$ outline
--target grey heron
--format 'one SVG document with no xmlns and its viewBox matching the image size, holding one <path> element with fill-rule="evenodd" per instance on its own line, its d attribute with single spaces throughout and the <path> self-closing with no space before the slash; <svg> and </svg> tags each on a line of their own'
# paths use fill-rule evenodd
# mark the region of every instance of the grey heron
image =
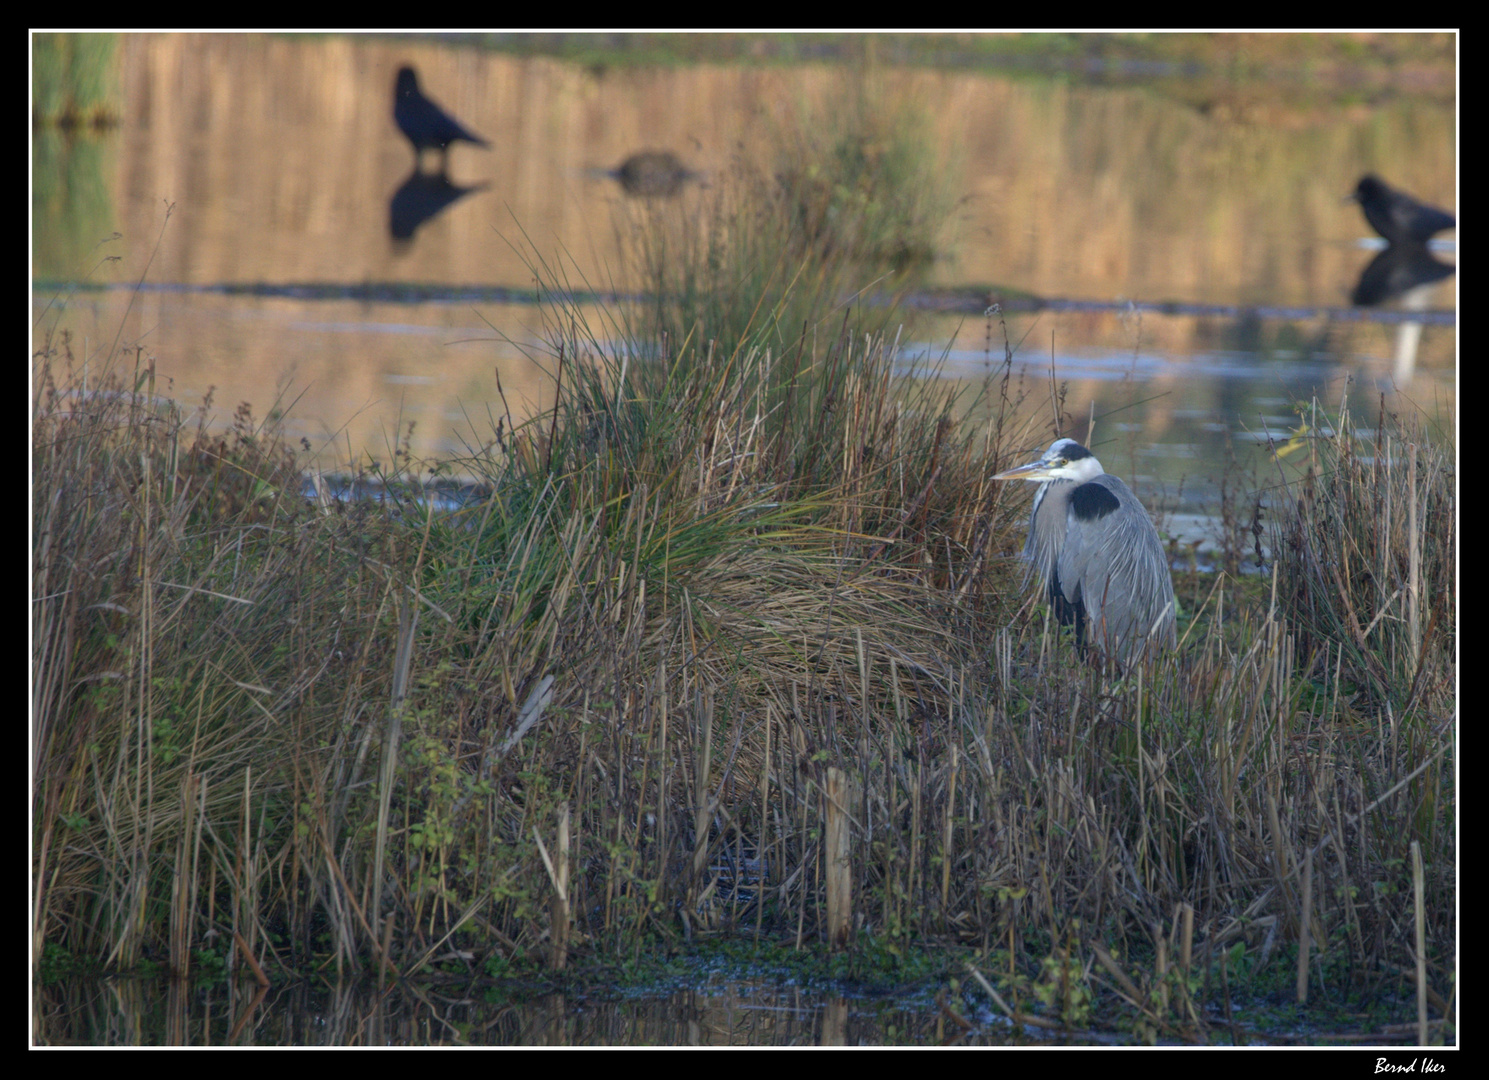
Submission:
<svg viewBox="0 0 1489 1080">
<path fill-rule="evenodd" d="M 417 161 L 424 149 L 438 149 L 444 154 L 448 154 L 448 144 L 458 140 L 465 140 L 483 148 L 490 146 L 485 140 L 472 133 L 421 92 L 416 72 L 408 65 L 398 71 L 395 84 L 394 117 L 398 127 L 414 146 Z"/>
<path fill-rule="evenodd" d="M 1162 544 L 1146 510 L 1121 479 L 1106 473 L 1090 450 L 1069 438 L 1056 439 L 1038 461 L 996 474 L 993 480 L 1022 479 L 1041 483 L 1036 492 L 1024 557 L 1050 594 L 1053 608 L 1060 621 L 1075 626 L 1077 641 L 1083 644 L 1088 625 L 1093 642 L 1106 654 L 1123 661 L 1136 657 L 1150 642 L 1159 647 L 1174 647 L 1176 609 L 1172 580 Z"/>
</svg>

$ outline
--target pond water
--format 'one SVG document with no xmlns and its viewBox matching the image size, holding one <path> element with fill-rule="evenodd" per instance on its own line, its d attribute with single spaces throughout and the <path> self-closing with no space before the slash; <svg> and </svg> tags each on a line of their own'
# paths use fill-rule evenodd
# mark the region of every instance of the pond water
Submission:
<svg viewBox="0 0 1489 1080">
<path fill-rule="evenodd" d="M 791 979 L 700 972 L 692 977 L 624 992 L 599 986 L 577 994 L 529 984 L 453 980 L 378 988 L 370 983 L 308 980 L 261 990 L 251 983 L 188 986 L 174 980 L 72 978 L 37 990 L 33 1004 L 33 1044 L 49 1046 L 511 1046 L 584 1047 L 613 1046 L 722 1047 L 903 1046 L 1063 1046 L 1126 1045 L 1139 1041 L 1129 1032 L 1016 1025 L 982 999 L 939 984 L 875 994 L 844 987 L 803 985 Z M 1394 1046 L 1411 1043 L 1410 1023 L 1369 1035 L 1333 1034 L 1307 1022 L 1255 1024 L 1270 1011 L 1264 1004 L 1249 1010 L 1237 1003 L 1230 1023 L 1217 1012 L 1206 1019 L 1210 1045 L 1276 1045 L 1350 1042 Z M 1400 1002 L 1400 1015 L 1410 1015 L 1411 1002 Z"/>
<path fill-rule="evenodd" d="M 307 982 L 267 990 L 261 997 L 252 984 L 185 987 L 170 982 L 133 979 L 71 980 L 37 993 L 35 1042 L 43 1045 L 336 1046 L 522 1045 L 533 1046 L 700 1046 L 963 1045 L 1017 1045 L 1063 1041 L 1047 1032 L 1015 1029 L 1006 1019 L 969 1010 L 973 1026 L 964 1026 L 941 1012 L 931 991 L 867 996 L 767 979 L 700 977 L 683 987 L 656 986 L 624 995 L 602 988 L 578 995 L 528 986 L 470 988 L 461 983 L 397 986 L 380 993 L 374 985 Z"/>
<path fill-rule="evenodd" d="M 500 54 L 454 43 L 386 38 L 144 34 L 118 37 L 119 126 L 82 135 L 38 128 L 34 143 L 34 336 L 67 331 L 75 358 L 123 350 L 154 361 L 163 386 L 189 406 L 213 390 L 213 416 L 224 425 L 243 400 L 261 417 L 282 410 L 288 435 L 309 440 L 324 468 L 389 458 L 406 436 L 416 457 L 448 456 L 490 439 L 493 416 L 539 412 L 552 400 L 544 311 L 530 300 L 537 273 L 602 292 L 629 287 L 621 237 L 643 212 L 693 212 L 728 180 L 735 160 L 766 160 L 784 131 L 813 130 L 836 103 L 869 99 L 918 118 L 959 199 L 903 344 L 906 358 L 941 358 L 942 377 L 977 381 L 1002 358 L 1004 332 L 980 313 L 999 298 L 1030 409 L 1048 415 L 1052 365 L 1075 428 L 1159 510 L 1201 514 L 1240 443 L 1265 467 L 1255 444 L 1298 425 L 1295 404 L 1312 398 L 1374 416 L 1382 401 L 1450 429 L 1456 410 L 1455 279 L 1436 285 L 1408 373 L 1396 361 L 1398 313 L 1348 306 L 1373 233 L 1346 194 L 1368 170 L 1433 205 L 1456 206 L 1455 88 L 1421 76 L 1356 94 L 1347 71 L 1316 87 L 1306 64 L 1282 79 L 1226 82 L 1202 93 L 1162 64 L 1086 81 L 1021 65 L 948 71 L 885 63 L 866 48 L 863 63 L 609 65 Z M 450 183 L 470 190 L 403 239 L 390 235 L 390 204 L 411 177 L 415 157 L 391 114 L 395 72 L 406 63 L 420 71 L 422 90 L 492 146 L 455 143 L 448 153 Z M 609 171 L 646 149 L 669 151 L 691 175 L 668 200 L 631 198 Z"/>
<path fill-rule="evenodd" d="M 306 979 L 262 989 L 248 981 L 189 984 L 169 979 L 72 977 L 33 990 L 33 1044 L 51 1046 L 740 1046 L 763 1047 L 862 1046 L 1088 1046 L 1142 1043 L 1134 1032 L 1013 1023 L 967 981 L 934 980 L 893 991 L 869 992 L 852 984 L 810 984 L 781 973 L 752 973 L 699 960 L 687 974 L 622 991 L 599 983 L 576 993 L 548 985 L 449 975 L 380 987 L 367 980 Z M 1208 1041 L 1209 1045 L 1366 1045 L 1401 1047 L 1415 1043 L 1416 1027 L 1410 1021 L 1357 1031 L 1364 1014 L 1341 1016 L 1339 1007 L 1321 1002 L 1315 1018 L 1291 1003 L 1236 998 L 1228 1015 L 1218 1004 L 1203 1009 L 1203 1030 L 1185 1027 L 1183 1042 Z M 1415 1006 L 1409 995 L 1391 1002 L 1394 1016 L 1411 1017 Z M 1158 1043 L 1181 1044 L 1178 1032 L 1164 1032 Z M 1442 1038 L 1441 1023 L 1434 1021 L 1432 1039 Z"/>
</svg>

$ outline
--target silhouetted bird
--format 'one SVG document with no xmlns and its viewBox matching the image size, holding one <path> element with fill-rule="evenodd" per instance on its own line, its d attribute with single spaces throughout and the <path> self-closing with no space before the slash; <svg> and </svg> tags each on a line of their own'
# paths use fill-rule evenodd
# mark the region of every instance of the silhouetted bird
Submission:
<svg viewBox="0 0 1489 1080">
<path fill-rule="evenodd" d="M 1365 268 L 1351 296 L 1352 303 L 1358 306 L 1374 306 L 1401 297 L 1415 289 L 1442 280 L 1455 272 L 1455 266 L 1437 260 L 1428 249 L 1427 243 L 1435 233 L 1456 226 L 1455 217 L 1440 209 L 1422 204 L 1404 193 L 1394 190 L 1372 174 L 1367 174 L 1358 183 L 1350 198 L 1359 202 L 1368 222 L 1387 242 L 1387 247 L 1376 255 Z M 1417 298 L 1416 306 L 1426 306 L 1424 296 Z"/>
<path fill-rule="evenodd" d="M 1421 203 L 1402 192 L 1394 190 L 1371 173 L 1361 178 L 1350 198 L 1360 203 L 1369 224 L 1382 236 L 1392 243 L 1413 242 L 1425 244 L 1436 232 L 1456 228 L 1455 216 L 1440 209 Z"/>
<path fill-rule="evenodd" d="M 412 67 L 404 66 L 398 72 L 395 86 L 394 117 L 399 128 L 414 146 L 417 161 L 423 150 L 433 148 L 447 154 L 449 143 L 459 140 L 465 140 L 484 148 L 490 146 L 485 140 L 472 133 L 421 92 L 416 74 Z"/>
<path fill-rule="evenodd" d="M 605 174 L 618 181 L 627 195 L 638 197 L 669 197 L 677 194 L 685 182 L 697 178 L 697 174 L 687 169 L 674 154 L 668 151 L 648 151 L 632 154 L 617 168 Z"/>
</svg>

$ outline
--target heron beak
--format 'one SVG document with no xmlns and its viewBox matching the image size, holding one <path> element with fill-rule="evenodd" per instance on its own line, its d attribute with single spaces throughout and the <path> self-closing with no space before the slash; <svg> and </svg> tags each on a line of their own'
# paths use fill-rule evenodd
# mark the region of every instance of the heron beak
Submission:
<svg viewBox="0 0 1489 1080">
<path fill-rule="evenodd" d="M 991 479 L 997 480 L 1012 479 L 1035 481 L 1051 480 L 1050 467 L 1045 461 L 1040 460 L 995 474 Z"/>
</svg>

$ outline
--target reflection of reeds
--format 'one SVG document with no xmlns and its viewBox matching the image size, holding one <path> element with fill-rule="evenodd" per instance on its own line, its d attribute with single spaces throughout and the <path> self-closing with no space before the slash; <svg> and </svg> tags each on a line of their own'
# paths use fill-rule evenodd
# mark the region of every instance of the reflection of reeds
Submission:
<svg viewBox="0 0 1489 1080">
<path fill-rule="evenodd" d="M 89 33 L 46 33 L 33 35 L 32 41 L 33 123 L 69 127 L 83 125 L 106 127 L 117 124 L 121 111 L 117 98 L 116 35 Z"/>
<path fill-rule="evenodd" d="M 843 100 L 807 113 L 777 135 L 773 166 L 779 212 L 800 249 L 826 261 L 845 261 L 898 280 L 923 274 L 943 251 L 946 229 L 956 201 L 953 163 L 939 159 L 938 148 L 929 137 L 930 118 L 905 100 L 891 106 L 887 95 L 870 82 Z"/>
<path fill-rule="evenodd" d="M 683 207 L 633 207 L 618 237 L 650 302 L 641 306 L 636 331 L 649 338 L 681 342 L 702 331 L 715 340 L 779 349 L 802 332 L 834 331 L 833 312 L 864 292 L 891 295 L 921 282 L 942 249 L 955 202 L 953 170 L 928 139 L 928 120 L 907 104 L 889 105 L 886 96 L 864 85 L 835 108 L 806 109 L 776 132 L 764 162 L 738 156 L 706 196 Z"/>
<path fill-rule="evenodd" d="M 125 968 L 157 955 L 177 969 L 224 957 L 235 933 L 269 968 L 387 964 L 404 975 L 451 949 L 483 955 L 493 968 L 568 966 L 723 932 L 806 945 L 843 930 L 853 952 L 900 957 L 928 941 L 968 945 L 1014 1009 L 1081 1025 L 1106 1001 L 1145 1033 L 1202 1038 L 1221 987 L 1294 984 L 1276 949 L 1307 939 L 1332 973 L 1413 970 L 1410 843 L 1421 844 L 1427 997 L 1448 992 L 1454 973 L 1451 574 L 1449 474 L 1423 440 L 1416 459 L 1337 459 L 1284 514 L 1276 603 L 1222 577 L 1187 620 L 1180 652 L 1114 681 L 1087 667 L 1044 619 L 1020 620 L 1014 560 L 983 557 L 1021 547 L 1025 506 L 984 479 L 1009 459 L 998 418 L 971 428 L 937 381 L 900 378 L 893 348 L 850 331 L 789 339 L 780 351 L 697 332 L 650 360 L 634 337 L 620 358 L 569 311 L 554 349 L 563 366 L 557 405 L 460 466 L 485 473 L 492 496 L 447 515 L 413 501 L 310 505 L 283 446 L 244 414 L 225 437 L 190 429 L 142 376 L 84 396 L 44 379 L 35 414 L 35 908 L 38 944 Z M 1349 563 L 1329 574 L 1323 536 L 1349 538 Z"/>
</svg>

